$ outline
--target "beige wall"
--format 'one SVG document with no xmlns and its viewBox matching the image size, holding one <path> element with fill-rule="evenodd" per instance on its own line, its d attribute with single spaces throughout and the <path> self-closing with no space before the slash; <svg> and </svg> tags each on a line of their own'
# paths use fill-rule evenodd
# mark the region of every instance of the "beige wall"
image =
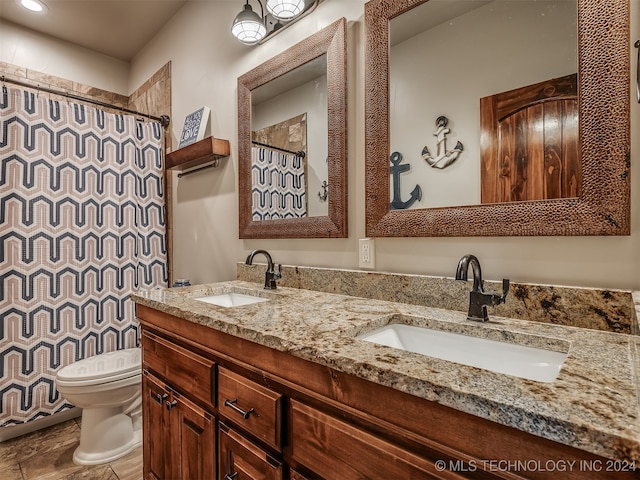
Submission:
<svg viewBox="0 0 640 480">
<path fill-rule="evenodd" d="M 197 283 L 235 279 L 236 263 L 254 248 L 266 248 L 277 262 L 293 265 L 357 268 L 357 239 L 365 236 L 364 177 L 364 49 L 363 0 L 325 0 L 314 12 L 261 46 L 249 47 L 241 45 L 230 36 L 230 23 L 240 9 L 239 2 L 190 1 L 131 63 L 127 90 L 133 90 L 167 62 L 172 61 L 172 133 L 174 141 L 178 137 L 184 117 L 200 105 L 212 107 L 212 134 L 231 141 L 231 155 L 220 167 L 178 179 L 174 175 L 174 260 L 176 277 L 187 277 Z M 237 124 L 236 85 L 237 77 L 342 16 L 348 19 L 348 84 L 349 226 L 350 237 L 346 239 L 264 240 L 238 240 L 237 163 Z M 521 282 L 631 289 L 640 289 L 640 233 L 637 218 L 640 173 L 632 174 L 632 235 L 625 237 L 458 238 L 376 238 L 376 269 L 382 271 L 452 276 L 459 258 L 466 253 L 474 253 L 480 258 L 486 279 L 508 278 Z M 632 102 L 632 164 L 636 164 L 640 150 L 640 106 Z M 632 41 L 640 37 L 640 0 L 632 0 Z M 20 64 L 20 51 L 6 52 L 3 30 L 0 39 L 1 60 Z M 83 76 L 90 74 L 88 66 L 84 71 L 75 60 L 70 66 L 65 59 L 69 72 Z M 635 69 L 635 48 L 629 47 Z M 50 72 L 68 78 L 68 72 Z M 77 79 L 90 84 L 95 82 Z M 49 63 L 45 68 L 54 69 Z"/>
<path fill-rule="evenodd" d="M 18 65 L 24 68 L 67 79 L 104 90 L 128 96 L 136 87 L 129 89 L 128 83 L 129 63 L 102 54 L 25 29 L 0 19 L 0 61 Z"/>
</svg>

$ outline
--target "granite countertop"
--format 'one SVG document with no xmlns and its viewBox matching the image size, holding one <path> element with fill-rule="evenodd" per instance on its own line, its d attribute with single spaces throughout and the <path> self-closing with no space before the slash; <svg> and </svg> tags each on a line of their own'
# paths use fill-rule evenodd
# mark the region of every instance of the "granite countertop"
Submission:
<svg viewBox="0 0 640 480">
<path fill-rule="evenodd" d="M 491 316 L 486 324 L 470 322 L 462 312 L 291 288 L 264 290 L 261 284 L 239 281 L 170 289 L 159 289 L 136 293 L 132 297 L 135 302 L 184 319 L 377 383 L 483 418 L 612 459 L 640 463 L 640 338 L 636 336 Z M 439 329 L 559 350 L 569 351 L 557 380 L 547 383 L 519 378 L 433 358 L 355 339 L 356 335 L 391 323 L 404 323 L 434 326 Z M 226 292 L 246 293 L 266 298 L 270 301 L 232 308 L 221 307 L 197 301 L 194 297 Z"/>
</svg>

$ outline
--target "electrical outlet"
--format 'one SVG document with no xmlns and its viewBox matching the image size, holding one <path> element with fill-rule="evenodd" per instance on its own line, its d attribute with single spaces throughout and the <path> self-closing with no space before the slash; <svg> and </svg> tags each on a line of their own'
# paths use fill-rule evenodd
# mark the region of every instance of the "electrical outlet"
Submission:
<svg viewBox="0 0 640 480">
<path fill-rule="evenodd" d="M 370 238 L 359 239 L 359 267 L 362 268 L 372 269 L 375 268 L 375 246 L 374 239 Z"/>
</svg>

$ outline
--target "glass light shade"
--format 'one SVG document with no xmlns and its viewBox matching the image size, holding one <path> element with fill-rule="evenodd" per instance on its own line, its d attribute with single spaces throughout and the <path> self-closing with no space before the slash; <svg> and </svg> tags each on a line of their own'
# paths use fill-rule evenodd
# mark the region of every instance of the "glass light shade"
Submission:
<svg viewBox="0 0 640 480">
<path fill-rule="evenodd" d="M 305 7 L 305 0 L 267 0 L 267 10 L 276 18 L 285 20 L 290 19 L 302 13 Z"/>
<path fill-rule="evenodd" d="M 260 16 L 252 10 L 251 6 L 247 3 L 244 8 L 236 17 L 233 22 L 231 30 L 234 36 L 238 37 L 238 40 L 246 44 L 254 44 L 261 40 L 266 35 L 266 28 Z"/>
</svg>

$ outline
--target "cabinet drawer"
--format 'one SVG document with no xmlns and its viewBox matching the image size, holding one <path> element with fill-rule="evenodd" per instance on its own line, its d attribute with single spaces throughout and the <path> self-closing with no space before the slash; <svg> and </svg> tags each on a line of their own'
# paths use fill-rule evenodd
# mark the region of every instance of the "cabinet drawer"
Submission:
<svg viewBox="0 0 640 480">
<path fill-rule="evenodd" d="M 221 415 L 229 419 L 240 428 L 275 448 L 280 450 L 282 443 L 281 427 L 282 395 L 220 366 L 218 374 L 218 410 Z"/>
<path fill-rule="evenodd" d="M 309 480 L 308 478 L 299 473 L 294 470 L 290 470 L 290 480 Z"/>
<path fill-rule="evenodd" d="M 326 479 L 339 478 L 343 480 L 370 478 L 398 479 L 405 478 L 463 478 L 451 472 L 439 472 L 432 462 L 324 413 L 291 399 L 291 450 L 294 460 Z"/>
<path fill-rule="evenodd" d="M 215 362 L 187 350 L 153 334 L 143 331 L 142 341 L 143 347 L 143 360 L 144 368 L 151 370 L 168 381 L 170 385 L 180 392 L 213 408 L 215 400 Z"/>
<path fill-rule="evenodd" d="M 219 480 L 252 480 L 256 479 L 273 480 L 281 480 L 283 476 L 283 468 L 280 462 L 235 431 L 220 422 L 219 427 Z"/>
</svg>

